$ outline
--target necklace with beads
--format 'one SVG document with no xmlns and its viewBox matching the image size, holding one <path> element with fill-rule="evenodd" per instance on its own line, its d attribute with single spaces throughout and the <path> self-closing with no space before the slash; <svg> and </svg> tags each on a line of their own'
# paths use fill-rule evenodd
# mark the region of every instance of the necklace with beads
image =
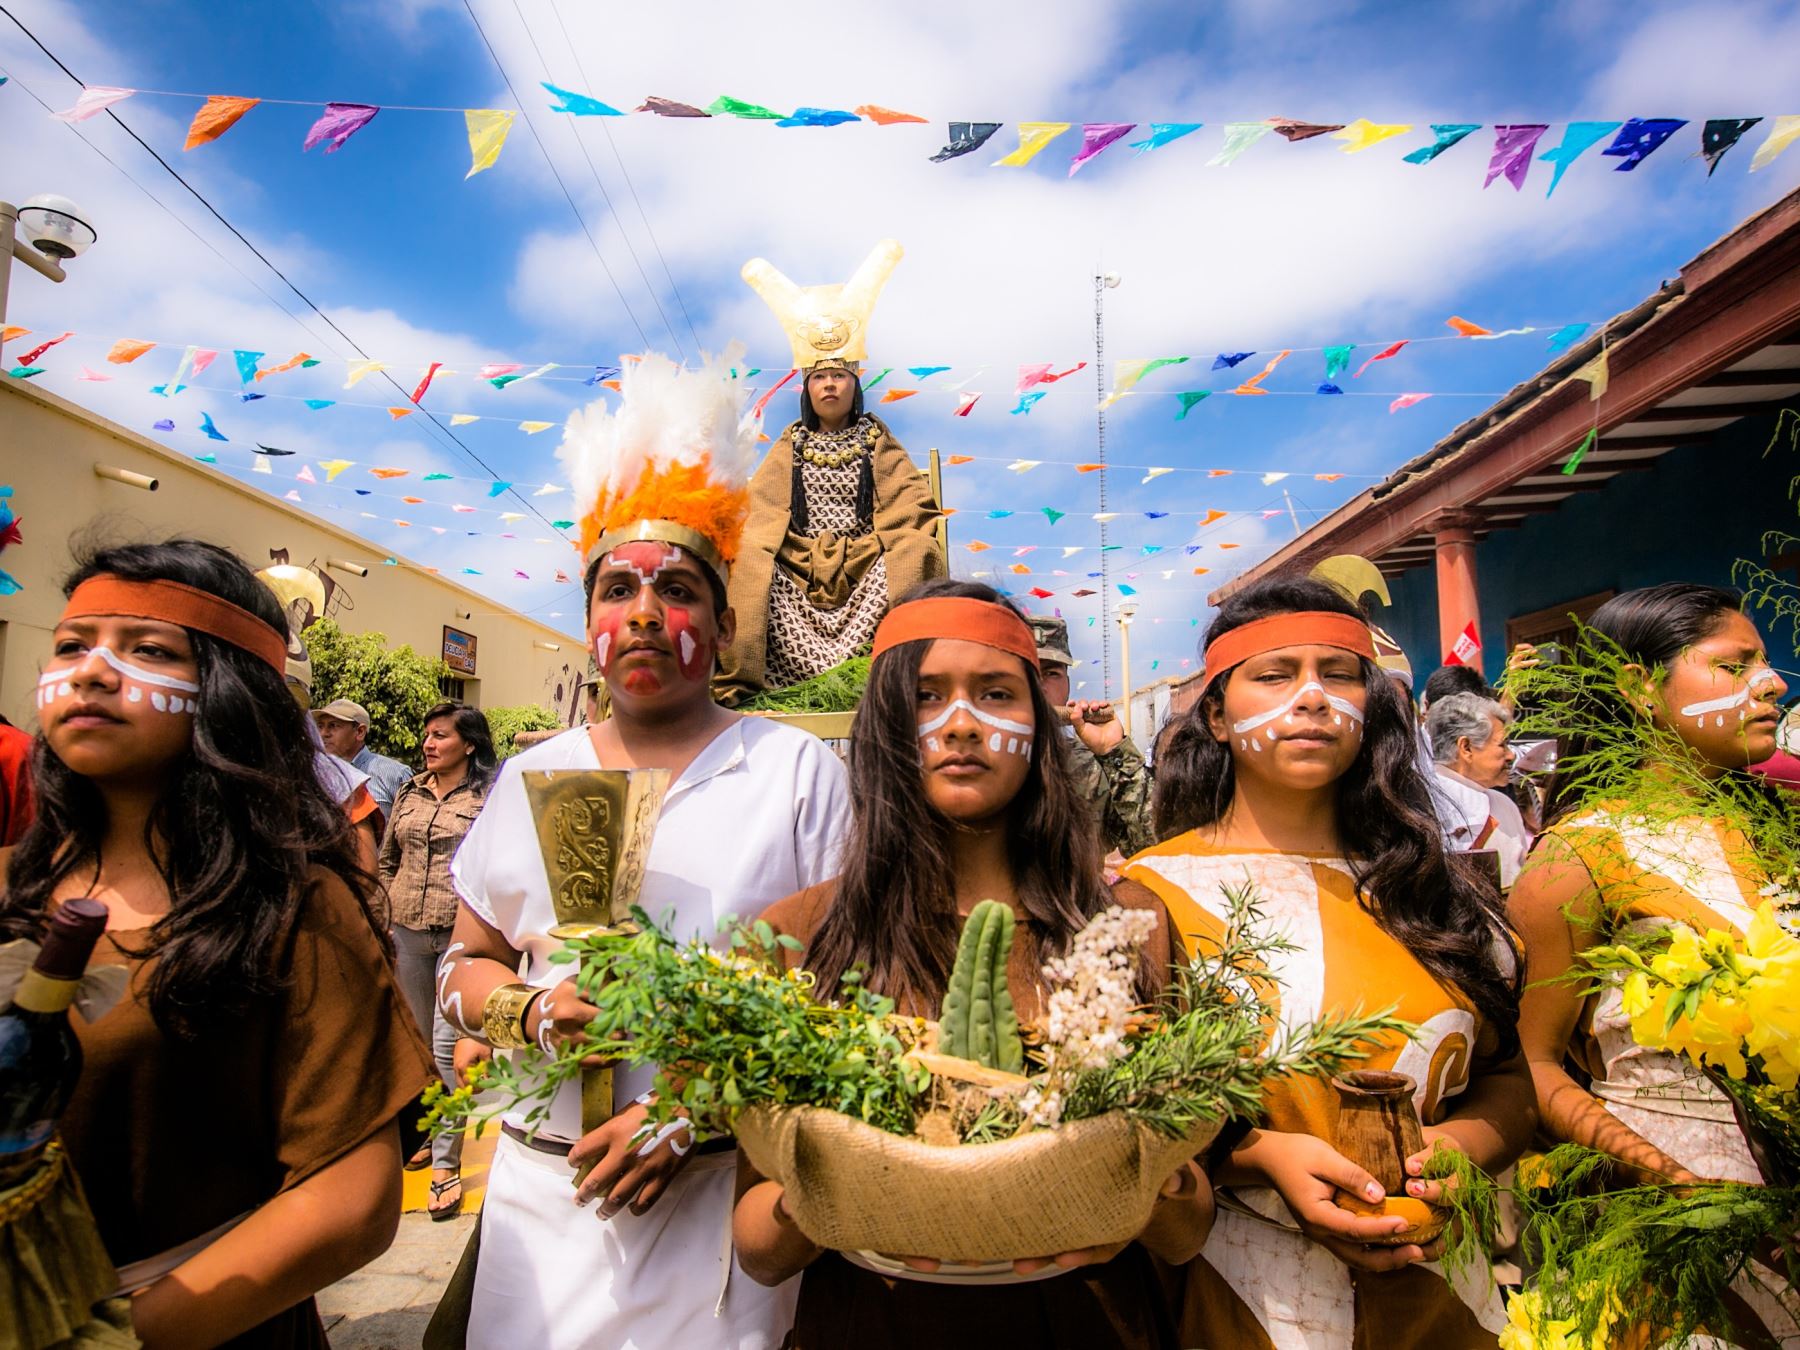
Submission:
<svg viewBox="0 0 1800 1350">
<path fill-rule="evenodd" d="M 803 428 L 795 428 L 795 448 L 804 462 L 818 466 L 836 468 L 855 463 L 869 452 L 878 434 L 873 424 L 865 422 L 835 434 L 810 432 Z M 814 442 L 825 440 L 828 435 L 833 443 L 841 439 L 850 443 L 821 445 Z"/>
</svg>

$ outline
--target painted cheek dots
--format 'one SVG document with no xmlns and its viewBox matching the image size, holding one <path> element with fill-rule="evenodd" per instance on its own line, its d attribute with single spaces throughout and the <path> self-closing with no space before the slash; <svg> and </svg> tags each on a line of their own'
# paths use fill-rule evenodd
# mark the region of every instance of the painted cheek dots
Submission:
<svg viewBox="0 0 1800 1350">
<path fill-rule="evenodd" d="M 983 711 L 967 700 L 957 699 L 937 716 L 919 725 L 919 735 L 925 750 L 935 753 L 942 748 L 939 734 L 958 710 L 965 710 L 986 729 L 986 743 L 990 752 L 1019 755 L 1029 761 L 1033 754 L 1034 730 L 1033 725 L 1008 720 Z"/>
<path fill-rule="evenodd" d="M 1273 730 L 1263 734 L 1262 729 L 1280 718 L 1290 723 L 1295 719 L 1297 706 L 1310 693 L 1322 694 L 1332 711 L 1333 725 L 1346 726 L 1346 718 L 1353 734 L 1360 734 L 1363 718 L 1362 710 L 1346 699 L 1327 693 L 1318 681 L 1308 681 L 1287 701 L 1274 709 L 1232 723 L 1231 732 L 1239 738 L 1240 748 L 1260 752 L 1263 748 L 1262 735 L 1266 734 L 1272 744 L 1277 737 Z"/>
<path fill-rule="evenodd" d="M 1745 687 L 1735 694 L 1686 705 L 1679 710 L 1680 716 L 1693 718 L 1695 727 L 1703 727 L 1708 716 L 1714 717 L 1716 728 L 1724 728 L 1727 714 L 1734 712 L 1740 722 L 1746 719 L 1750 704 L 1758 698 L 1761 691 L 1773 689 L 1777 678 L 1773 670 L 1765 665 L 1747 672 Z"/>
<path fill-rule="evenodd" d="M 129 705 L 148 705 L 159 713 L 191 715 L 197 711 L 198 684 L 171 676 L 143 669 L 124 660 L 104 646 L 91 648 L 86 655 L 100 658 L 121 676 L 120 697 Z M 44 671 L 37 682 L 36 706 L 41 710 L 75 696 L 72 678 L 80 668 L 79 664 Z"/>
</svg>

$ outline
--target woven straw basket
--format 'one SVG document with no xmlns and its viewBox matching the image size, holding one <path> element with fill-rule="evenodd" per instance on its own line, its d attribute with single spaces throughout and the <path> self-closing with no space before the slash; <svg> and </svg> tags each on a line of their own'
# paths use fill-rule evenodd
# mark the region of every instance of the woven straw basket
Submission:
<svg viewBox="0 0 1800 1350">
<path fill-rule="evenodd" d="M 827 1249 L 932 1257 L 955 1262 L 988 1262 L 1038 1256 L 1127 1241 L 1145 1227 L 1161 1187 L 1180 1164 L 1206 1147 L 1219 1130 L 1211 1124 L 1182 1140 L 1165 1139 L 1117 1112 L 998 1143 L 939 1147 L 889 1133 L 839 1113 L 817 1108 L 755 1107 L 743 1113 L 736 1127 L 738 1143 L 758 1171 L 786 1187 L 786 1202 L 802 1232 Z"/>
</svg>

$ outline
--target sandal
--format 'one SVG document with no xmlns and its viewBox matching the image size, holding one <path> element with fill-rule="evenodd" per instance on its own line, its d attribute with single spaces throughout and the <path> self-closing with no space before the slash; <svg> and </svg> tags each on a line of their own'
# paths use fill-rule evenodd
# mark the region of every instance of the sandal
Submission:
<svg viewBox="0 0 1800 1350">
<path fill-rule="evenodd" d="M 430 1197 L 427 1212 L 434 1222 L 448 1220 L 459 1214 L 463 1203 L 462 1180 L 459 1174 L 442 1181 L 433 1180 L 429 1183 Z M 439 1202 L 452 1191 L 456 1192 L 454 1200 L 440 1206 Z"/>
<path fill-rule="evenodd" d="M 432 1161 L 432 1141 L 428 1139 L 404 1162 L 404 1170 L 409 1172 L 422 1170 L 430 1166 Z"/>
</svg>

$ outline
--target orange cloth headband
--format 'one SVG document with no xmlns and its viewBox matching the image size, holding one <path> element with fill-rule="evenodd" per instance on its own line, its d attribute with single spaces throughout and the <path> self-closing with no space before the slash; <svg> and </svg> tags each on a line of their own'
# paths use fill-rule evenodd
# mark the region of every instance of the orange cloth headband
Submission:
<svg viewBox="0 0 1800 1350">
<path fill-rule="evenodd" d="M 950 639 L 973 642 L 1016 655 L 1036 671 L 1039 667 L 1036 643 L 1028 626 L 1013 610 L 1002 604 L 966 597 L 943 597 L 909 601 L 891 610 L 878 626 L 873 643 L 874 658 L 900 644 L 920 640 Z"/>
<path fill-rule="evenodd" d="M 108 575 L 90 578 L 78 585 L 70 596 L 61 621 L 84 617 L 123 616 L 156 620 L 200 632 L 237 647 L 262 660 L 280 674 L 286 674 L 287 640 L 267 623 L 245 609 L 199 589 L 171 580 L 134 581 Z"/>
<path fill-rule="evenodd" d="M 1373 638 L 1367 623 L 1357 618 L 1329 611 L 1303 611 L 1275 615 L 1245 624 L 1221 635 L 1205 648 L 1204 661 L 1207 688 L 1222 674 L 1250 658 L 1287 647 L 1307 645 L 1329 646 L 1350 652 L 1372 662 L 1377 660 Z"/>
</svg>

